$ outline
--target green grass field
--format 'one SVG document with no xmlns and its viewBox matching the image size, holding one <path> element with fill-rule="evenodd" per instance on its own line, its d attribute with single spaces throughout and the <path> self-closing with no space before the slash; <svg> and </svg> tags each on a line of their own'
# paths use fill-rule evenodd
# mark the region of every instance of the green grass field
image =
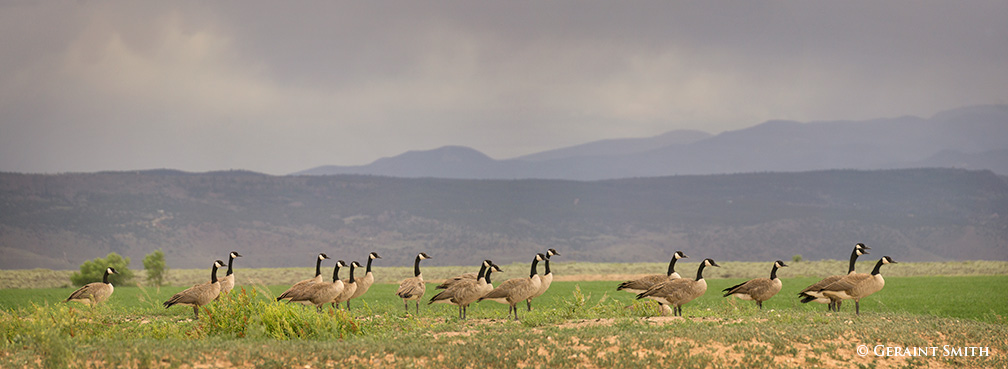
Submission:
<svg viewBox="0 0 1008 369">
<path fill-rule="evenodd" d="M 182 287 L 147 288 L 118 287 L 107 304 L 92 309 L 82 305 L 60 303 L 73 288 L 0 289 L 0 327 L 4 339 L 0 346 L 0 367 L 90 367 L 191 368 L 204 366 L 251 368 L 328 367 L 657 367 L 844 367 L 863 368 L 1008 367 L 1008 298 L 1006 274 L 981 276 L 948 276 L 886 277 L 886 288 L 862 301 L 862 315 L 854 316 L 852 301 L 845 304 L 841 313 L 827 313 L 824 304 L 800 304 L 794 294 L 819 277 L 783 278 L 784 290 L 758 310 L 753 302 L 722 298 L 719 290 L 743 280 L 739 278 L 708 278 L 708 293 L 683 307 L 685 318 L 658 317 L 653 304 L 636 301 L 632 294 L 615 291 L 616 281 L 555 282 L 549 291 L 534 302 L 533 312 L 520 311 L 521 322 L 506 320 L 507 305 L 486 301 L 469 307 L 469 321 L 458 321 L 455 306 L 422 303 L 419 317 L 406 314 L 393 284 L 376 284 L 361 301 L 353 300 L 351 313 L 327 309 L 322 315 L 307 307 L 271 301 L 288 285 L 251 286 L 202 310 L 200 321 L 194 321 L 189 307 L 162 308 L 161 303 Z M 857 355 L 858 346 L 938 346 L 938 357 L 885 357 Z M 988 347 L 989 356 L 971 357 L 941 356 L 944 346 L 955 347 Z M 427 298 L 434 294 L 433 285 L 428 285 Z"/>
</svg>

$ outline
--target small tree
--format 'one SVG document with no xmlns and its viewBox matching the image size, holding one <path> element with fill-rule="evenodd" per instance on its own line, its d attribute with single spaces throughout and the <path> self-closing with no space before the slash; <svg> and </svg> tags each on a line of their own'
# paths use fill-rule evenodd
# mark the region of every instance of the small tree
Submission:
<svg viewBox="0 0 1008 369">
<path fill-rule="evenodd" d="M 109 281 L 115 285 L 122 285 L 130 282 L 134 277 L 133 273 L 128 266 L 130 262 L 130 258 L 125 258 L 112 251 L 104 258 L 96 258 L 92 260 L 84 262 L 80 267 L 80 271 L 72 274 L 70 278 L 72 283 L 76 286 L 81 286 L 88 283 L 101 281 L 105 272 L 108 267 L 113 267 L 117 273 L 109 276 Z"/>
<path fill-rule="evenodd" d="M 163 252 L 159 248 L 152 253 L 145 256 L 143 260 L 143 265 L 146 272 L 146 276 L 147 282 L 159 287 L 163 285 L 164 280 L 168 268 L 167 268 Z"/>
<path fill-rule="evenodd" d="M 796 254 L 792 257 L 792 261 L 796 263 L 801 262 L 803 258 L 802 257 L 800 254 Z"/>
</svg>

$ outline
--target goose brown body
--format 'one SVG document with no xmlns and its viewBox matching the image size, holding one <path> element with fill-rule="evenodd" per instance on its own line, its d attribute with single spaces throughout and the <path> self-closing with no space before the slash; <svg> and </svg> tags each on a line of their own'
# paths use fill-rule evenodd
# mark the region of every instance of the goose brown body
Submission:
<svg viewBox="0 0 1008 369">
<path fill-rule="evenodd" d="M 824 295 L 821 290 L 827 286 L 849 275 L 855 274 L 856 261 L 859 256 L 869 254 L 867 250 L 871 248 L 861 243 L 857 243 L 852 251 L 849 261 L 848 273 L 844 275 L 835 275 L 827 277 L 804 289 L 798 293 L 802 303 L 807 303 L 813 301 L 820 303 L 828 304 L 828 310 L 833 311 L 839 311 L 842 300 L 838 299 L 834 299 Z"/>
<path fill-rule="evenodd" d="M 102 302 L 108 299 L 114 291 L 114 286 L 108 280 L 108 275 L 117 273 L 114 268 L 108 267 L 104 273 L 102 282 L 95 282 L 86 284 L 73 292 L 64 302 L 75 301 L 90 305 L 94 305 Z"/>
<path fill-rule="evenodd" d="M 773 265 L 769 278 L 755 278 L 734 286 L 724 289 L 724 297 L 735 296 L 744 300 L 754 300 L 759 308 L 762 309 L 762 303 L 776 295 L 782 288 L 782 283 L 776 274 L 778 268 L 787 267 L 783 261 L 777 260 Z"/>
<path fill-rule="evenodd" d="M 403 299 L 405 308 L 408 314 L 408 301 L 415 301 L 416 309 L 416 313 L 419 314 L 419 301 L 423 296 L 425 294 L 426 288 L 419 266 L 420 261 L 431 258 L 426 254 L 422 252 L 417 255 L 414 264 L 414 277 L 408 278 L 402 281 L 396 292 L 396 295 Z"/>
<path fill-rule="evenodd" d="M 701 262 L 697 272 L 697 276 L 695 280 L 681 278 L 668 280 L 657 284 L 645 291 L 637 295 L 638 299 L 645 298 L 653 296 L 662 299 L 673 308 L 674 315 L 681 316 L 681 306 L 704 294 L 707 289 L 707 284 L 702 274 L 705 266 L 720 266 L 712 259 L 708 258 Z"/>
<path fill-rule="evenodd" d="M 163 303 L 164 307 L 168 308 L 174 305 L 185 305 L 193 307 L 194 316 L 198 319 L 198 308 L 211 302 L 220 294 L 220 283 L 216 275 L 218 268 L 225 266 L 222 260 L 218 260 L 214 262 L 211 273 L 211 281 L 207 283 L 198 284 L 174 295 L 168 300 Z"/>
<path fill-rule="evenodd" d="M 241 257 L 242 255 L 238 254 L 236 251 L 232 251 L 229 255 L 228 268 L 225 276 L 220 279 L 221 295 L 228 294 L 234 288 L 235 284 L 235 278 L 233 272 L 233 262 L 236 257 Z"/>
<path fill-rule="evenodd" d="M 345 265 L 344 260 L 338 260 L 334 267 L 332 280 L 315 283 L 293 292 L 290 297 L 290 302 L 297 302 L 314 305 L 319 312 L 321 308 L 325 303 L 333 302 L 331 301 L 344 291 L 345 285 L 343 281 L 339 279 L 339 269 Z"/>
<path fill-rule="evenodd" d="M 370 252 L 368 258 L 365 274 L 363 277 L 358 279 L 356 288 L 352 296 L 347 300 L 346 305 L 348 312 L 350 308 L 350 300 L 357 298 L 365 294 L 374 283 L 374 276 L 371 269 L 371 265 L 373 260 L 381 257 L 375 252 Z"/>
<path fill-rule="evenodd" d="M 463 279 L 453 284 L 430 299 L 429 304 L 440 302 L 448 303 L 459 306 L 459 316 L 462 320 L 467 318 L 467 307 L 494 289 L 489 275 L 495 270 L 501 272 L 501 268 L 489 260 L 485 260 L 478 275 L 480 278 L 476 280 Z"/>
<path fill-rule="evenodd" d="M 305 292 L 307 287 L 313 284 L 319 283 L 323 281 L 320 268 L 322 260 L 329 259 L 329 258 L 324 252 L 317 255 L 316 266 L 316 272 L 313 278 L 303 280 L 296 283 L 282 293 L 277 299 L 277 301 L 285 299 L 289 299 L 295 296 L 299 296 Z"/>
<path fill-rule="evenodd" d="M 509 315 L 514 311 L 514 320 L 518 319 L 516 304 L 520 302 L 528 300 L 538 290 L 541 285 L 541 279 L 536 270 L 538 262 L 545 259 L 545 255 L 540 253 L 532 260 L 530 275 L 528 278 L 513 278 L 506 281 L 477 300 L 478 301 L 490 300 L 509 305 Z"/>
<path fill-rule="evenodd" d="M 879 291 L 884 287 L 885 281 L 880 272 L 881 266 L 887 264 L 898 263 L 888 256 L 883 256 L 876 264 L 871 274 L 859 273 L 846 276 L 819 291 L 826 296 L 837 300 L 850 299 L 855 300 L 856 312 L 859 315 L 859 303 L 861 299 Z"/>
<path fill-rule="evenodd" d="M 528 311 L 531 311 L 531 300 L 545 293 L 549 288 L 553 279 L 553 274 L 550 268 L 550 260 L 552 255 L 560 255 L 555 249 L 549 248 L 545 255 L 544 267 L 545 265 L 544 273 L 540 277 L 541 281 L 540 286 L 536 292 L 530 297 L 526 301 Z"/>
</svg>

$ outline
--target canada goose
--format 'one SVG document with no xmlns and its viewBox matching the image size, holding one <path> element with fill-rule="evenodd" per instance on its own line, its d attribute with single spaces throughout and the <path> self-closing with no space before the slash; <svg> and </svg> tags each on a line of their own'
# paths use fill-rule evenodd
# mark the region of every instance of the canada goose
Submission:
<svg viewBox="0 0 1008 369">
<path fill-rule="evenodd" d="M 485 260 L 481 267 L 478 280 L 463 279 L 453 284 L 448 288 L 431 298 L 428 304 L 440 302 L 449 303 L 459 306 L 459 315 L 460 319 L 467 319 L 467 306 L 476 301 L 481 297 L 485 295 L 493 289 L 492 283 L 490 277 L 491 273 L 495 270 L 499 272 L 502 271 L 496 264 L 489 260 Z"/>
<path fill-rule="evenodd" d="M 350 267 L 349 278 L 347 282 L 344 282 L 344 288 L 340 294 L 332 299 L 332 305 L 334 309 L 338 307 L 339 304 L 345 301 L 349 301 L 358 288 L 359 280 L 355 278 L 355 269 L 361 266 L 357 261 L 352 261 Z"/>
<path fill-rule="evenodd" d="M 199 307 L 207 304 L 215 299 L 220 294 L 220 284 L 217 275 L 218 268 L 223 267 L 225 262 L 217 259 L 212 266 L 211 279 L 209 283 L 204 283 L 193 286 L 176 294 L 162 304 L 167 308 L 173 305 L 188 305 L 193 307 L 194 316 L 198 319 L 198 311 Z"/>
<path fill-rule="evenodd" d="M 826 296 L 837 300 L 850 299 L 855 300 L 856 312 L 859 316 L 859 305 L 860 299 L 879 291 L 884 287 L 885 281 L 880 272 L 881 266 L 885 264 L 898 263 L 888 256 L 883 256 L 876 264 L 871 274 L 857 273 L 846 276 L 820 290 Z"/>
<path fill-rule="evenodd" d="M 296 283 L 277 297 L 277 301 L 290 298 L 304 288 L 309 285 L 322 282 L 321 270 L 320 268 L 322 260 L 329 259 L 329 258 L 324 252 L 317 255 L 316 268 L 316 272 L 314 277 L 309 279 L 303 280 Z"/>
<path fill-rule="evenodd" d="M 338 260 L 334 267 L 332 282 L 321 282 L 312 284 L 298 291 L 291 297 L 290 302 L 294 302 L 309 303 L 316 306 L 317 311 L 321 312 L 322 305 L 331 302 L 345 290 L 345 283 L 339 279 L 339 269 L 347 264 L 342 260 Z"/>
<path fill-rule="evenodd" d="M 81 287 L 72 293 L 64 302 L 75 301 L 93 306 L 108 299 L 114 291 L 113 285 L 109 282 L 108 278 L 110 274 L 117 274 L 116 270 L 112 267 L 108 267 L 104 273 L 102 282 L 95 282 L 89 283 Z"/>
<path fill-rule="evenodd" d="M 233 260 L 237 257 L 243 256 L 239 254 L 235 251 L 232 251 L 229 255 L 228 268 L 225 276 L 220 280 L 221 290 L 221 295 L 228 294 L 233 288 L 235 284 L 235 278 L 233 274 Z"/>
<path fill-rule="evenodd" d="M 550 286 L 553 279 L 553 275 L 550 269 L 550 260 L 551 256 L 556 255 L 561 255 L 554 249 L 550 248 L 545 254 L 545 269 L 544 273 L 541 277 L 541 284 L 538 290 L 531 296 L 526 300 L 527 306 L 527 311 L 531 311 L 531 299 L 539 296 L 546 292 Z"/>
<path fill-rule="evenodd" d="M 368 257 L 368 260 L 366 266 L 366 273 L 363 278 L 358 279 L 356 289 L 350 299 L 353 299 L 362 296 L 370 287 L 374 282 L 374 277 L 372 273 L 371 266 L 373 260 L 381 257 L 375 252 L 371 252 Z M 346 303 L 346 307 L 349 312 L 350 309 L 349 298 Z"/>
<path fill-rule="evenodd" d="M 675 265 L 678 259 L 689 258 L 681 251 L 676 251 L 671 258 L 666 275 L 658 274 L 648 275 L 639 279 L 623 282 L 617 287 L 617 291 L 623 290 L 635 294 L 639 294 L 645 291 L 654 285 L 672 279 L 677 279 L 681 278 L 678 272 L 675 271 Z M 656 297 L 646 297 L 659 303 L 660 306 L 664 312 L 667 307 L 664 302 L 664 299 Z"/>
<path fill-rule="evenodd" d="M 508 313 L 509 317 L 514 310 L 514 319 L 518 320 L 516 304 L 521 301 L 525 301 L 541 287 L 541 279 L 537 272 L 537 263 L 545 259 L 545 255 L 539 252 L 532 261 L 530 275 L 528 278 L 513 278 L 506 281 L 483 296 L 476 301 L 489 300 L 507 304 L 510 306 Z"/>
<path fill-rule="evenodd" d="M 828 311 L 839 311 L 842 300 L 836 299 L 832 299 L 824 295 L 819 291 L 823 288 L 839 280 L 847 275 L 851 275 L 855 273 L 855 266 L 858 256 L 869 254 L 867 250 L 871 249 L 862 243 L 857 243 L 851 253 L 848 272 L 846 275 L 835 275 L 827 277 L 814 284 L 807 287 L 798 293 L 802 303 L 807 303 L 811 301 L 828 304 Z"/>
<path fill-rule="evenodd" d="M 667 280 L 654 285 L 647 290 L 637 295 L 638 299 L 645 298 L 651 296 L 662 298 L 673 307 L 673 312 L 675 316 L 682 316 L 682 305 L 689 302 L 705 293 L 707 288 L 707 284 L 702 275 L 703 271 L 706 266 L 720 267 L 713 259 L 708 258 L 700 263 L 695 280 L 687 279 L 683 278 Z"/>
<path fill-rule="evenodd" d="M 723 290 L 724 294 L 723 297 L 734 296 L 744 300 L 754 300 L 759 308 L 762 309 L 762 302 L 768 300 L 779 292 L 782 287 L 782 283 L 776 274 L 779 267 L 788 267 L 783 261 L 777 260 L 773 265 L 769 278 L 755 278 Z"/>
<path fill-rule="evenodd" d="M 408 301 L 412 300 L 416 301 L 416 314 L 419 315 L 419 301 L 424 294 L 426 289 L 419 266 L 420 261 L 431 258 L 426 254 L 422 252 L 417 255 L 414 264 L 414 277 L 403 280 L 396 292 L 397 295 L 403 299 L 405 308 L 408 314 Z"/>
<path fill-rule="evenodd" d="M 437 289 L 447 289 L 457 282 L 463 281 L 467 281 L 476 282 L 484 278 L 485 273 L 487 268 L 492 264 L 492 260 L 484 260 L 480 265 L 479 272 L 475 274 L 470 272 L 471 273 L 467 273 L 461 274 L 449 279 L 447 279 L 442 283 L 435 287 Z"/>
</svg>

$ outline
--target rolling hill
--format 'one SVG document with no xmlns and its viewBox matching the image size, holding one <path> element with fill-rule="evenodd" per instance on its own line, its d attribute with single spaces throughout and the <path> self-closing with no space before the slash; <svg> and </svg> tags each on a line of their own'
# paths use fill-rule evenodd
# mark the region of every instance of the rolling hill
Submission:
<svg viewBox="0 0 1008 369">
<path fill-rule="evenodd" d="M 542 179 L 496 180 L 405 178 L 352 175 L 326 176 L 274 176 L 242 171 L 188 173 L 169 170 L 44 175 L 0 172 L 0 268 L 76 269 L 81 262 L 113 252 L 130 257 L 137 268 L 143 256 L 159 248 L 165 251 L 170 268 L 202 268 L 231 250 L 241 251 L 240 267 L 279 267 L 308 266 L 320 250 L 342 260 L 360 260 L 371 250 L 380 252 L 382 265 L 408 265 L 419 250 L 432 255 L 431 265 L 475 264 L 486 257 L 501 263 L 522 261 L 550 246 L 562 251 L 562 260 L 617 261 L 665 260 L 677 248 L 696 258 L 711 257 L 720 260 L 775 260 L 801 254 L 807 259 L 843 259 L 855 241 L 870 244 L 873 255 L 891 255 L 900 260 L 1008 259 L 1008 182 L 992 172 L 955 169 L 901 169 L 866 171 L 853 170 L 677 176 L 590 181 Z"/>
</svg>

